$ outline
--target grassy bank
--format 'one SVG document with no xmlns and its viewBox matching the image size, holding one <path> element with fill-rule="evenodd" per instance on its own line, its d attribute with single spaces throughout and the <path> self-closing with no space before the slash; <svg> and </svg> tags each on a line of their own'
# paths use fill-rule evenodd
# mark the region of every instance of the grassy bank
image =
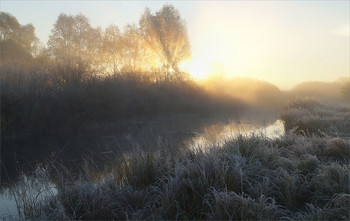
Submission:
<svg viewBox="0 0 350 221">
<path fill-rule="evenodd" d="M 294 129 L 298 132 L 306 135 L 310 135 L 314 134 L 323 135 L 337 136 L 344 137 L 350 137 L 350 105 L 345 102 L 341 104 L 329 104 L 322 102 L 315 98 L 305 98 L 301 99 L 296 99 L 290 102 L 285 106 L 284 110 L 281 115 L 282 120 L 284 120 L 285 124 L 285 128 L 288 130 Z"/>
<path fill-rule="evenodd" d="M 175 149 L 166 142 L 159 141 L 155 152 L 146 151 L 142 144 L 121 154 L 120 151 L 111 149 L 110 155 L 114 157 L 103 170 L 97 169 L 92 159 L 80 167 L 81 173 L 73 175 L 59 163 L 51 163 L 51 167 L 44 170 L 39 170 L 30 177 L 23 178 L 22 183 L 13 187 L 12 192 L 16 197 L 21 217 L 31 219 L 116 219 L 120 220 L 131 219 L 197 219 L 238 220 L 279 220 L 284 219 L 307 220 L 350 220 L 350 166 L 350 141 L 349 137 L 336 137 L 325 134 L 305 136 L 292 130 L 279 138 L 271 140 L 263 135 L 241 136 L 227 140 L 224 144 L 206 149 Z M 50 185 L 55 185 L 55 190 L 43 198 L 39 193 L 44 189 L 50 189 Z M 35 190 L 33 194 L 28 194 L 31 184 Z"/>
</svg>

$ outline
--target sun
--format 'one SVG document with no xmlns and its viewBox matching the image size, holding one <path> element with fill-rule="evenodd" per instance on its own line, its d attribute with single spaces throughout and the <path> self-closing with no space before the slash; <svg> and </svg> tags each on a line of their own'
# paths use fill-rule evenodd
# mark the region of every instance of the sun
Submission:
<svg viewBox="0 0 350 221">
<path fill-rule="evenodd" d="M 182 62 L 179 66 L 181 69 L 182 70 L 189 73 L 194 79 L 205 79 L 210 73 L 210 66 L 209 68 L 210 61 L 203 59 L 197 60 L 190 60 Z"/>
<path fill-rule="evenodd" d="M 181 70 L 190 74 L 193 79 L 197 80 L 202 80 L 210 78 L 214 76 L 227 76 L 228 73 L 225 71 L 225 67 L 219 62 L 213 59 L 212 59 L 206 58 L 208 59 L 202 59 L 183 61 L 185 62 L 180 63 L 179 67 Z"/>
</svg>

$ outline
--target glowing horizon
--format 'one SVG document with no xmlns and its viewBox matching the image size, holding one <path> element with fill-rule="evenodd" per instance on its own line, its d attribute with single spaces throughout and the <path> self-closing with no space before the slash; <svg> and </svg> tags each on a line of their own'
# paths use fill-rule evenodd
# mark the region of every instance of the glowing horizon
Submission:
<svg viewBox="0 0 350 221">
<path fill-rule="evenodd" d="M 261 79 L 272 83 L 283 89 L 289 89 L 298 83 L 305 81 L 330 81 L 349 76 L 350 61 L 349 50 L 349 1 L 258 1 L 188 2 L 179 1 L 171 2 L 132 2 L 88 1 L 82 5 L 82 1 L 52 1 L 48 2 L 38 1 L 10 1 L 2 0 L 1 5 L 1 11 L 9 12 L 18 19 L 21 24 L 32 23 L 36 29 L 37 35 L 45 44 L 57 18 L 60 13 L 75 14 L 82 13 L 87 16 L 94 27 L 100 26 L 105 27 L 111 24 L 116 24 L 122 29 L 127 23 L 137 23 L 146 6 L 155 11 L 168 3 L 173 4 L 179 11 L 181 16 L 186 22 L 192 49 L 192 60 L 184 61 L 181 68 L 188 71 L 194 78 L 203 78 L 212 72 L 223 73 L 230 77 L 245 77 Z"/>
<path fill-rule="evenodd" d="M 341 76 L 349 76 L 349 20 L 345 19 L 349 17 L 349 6 L 342 20 L 337 20 L 335 14 L 342 2 L 336 2 L 332 4 L 328 2 L 320 2 L 318 7 L 314 8 L 315 4 L 308 2 L 223 2 L 219 4 L 211 2 L 202 2 L 198 14 L 195 27 L 197 28 L 193 42 L 193 60 L 210 55 L 213 61 L 220 63 L 225 71 L 229 76 L 238 76 L 262 79 L 275 84 L 282 89 L 289 89 L 299 82 L 312 80 L 329 81 L 335 80 Z M 327 4 L 328 9 L 324 8 Z"/>
</svg>

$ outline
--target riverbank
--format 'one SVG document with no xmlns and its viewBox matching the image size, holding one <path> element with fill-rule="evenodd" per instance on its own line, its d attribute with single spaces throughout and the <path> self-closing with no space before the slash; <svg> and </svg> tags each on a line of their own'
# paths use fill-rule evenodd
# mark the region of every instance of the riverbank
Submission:
<svg viewBox="0 0 350 221">
<path fill-rule="evenodd" d="M 329 135 L 327 136 L 344 137 L 350 137 L 350 103 L 344 102 L 340 103 L 322 102 L 315 98 L 310 98 L 301 98 L 293 100 L 286 104 L 284 109 L 281 114 L 281 118 L 285 123 L 286 130 L 290 130 L 294 129 L 297 133 L 301 133 L 308 136 L 311 136 L 315 134 L 322 136 Z"/>
<path fill-rule="evenodd" d="M 213 143 L 210 147 L 203 148 L 199 145 L 195 148 L 178 148 L 162 139 L 152 138 L 156 147 L 152 152 L 147 142 L 139 142 L 135 145 L 129 145 L 126 152 L 121 153 L 116 149 L 112 149 L 107 153 L 111 160 L 107 161 L 102 169 L 96 166 L 94 158 L 86 158 L 78 174 L 70 172 L 61 162 L 51 161 L 50 166 L 42 166 L 30 176 L 23 176 L 18 184 L 11 187 L 11 194 L 16 198 L 19 217 L 30 219 L 81 219 L 85 220 L 98 219 L 194 219 L 241 220 L 246 219 L 259 220 L 263 219 L 274 220 L 286 219 L 301 220 L 350 220 L 350 214 L 350 166 L 350 137 L 337 137 L 332 133 L 301 133 L 294 129 L 271 139 L 265 132 L 239 135 Z M 292 104 L 300 109 L 304 108 L 299 101 Z M 39 195 L 46 189 L 52 190 L 43 197 Z M 340 129 L 348 127 L 336 127 L 339 133 L 346 133 Z M 287 110 L 293 108 L 286 106 Z M 344 124 L 350 123 L 344 120 Z"/>
<path fill-rule="evenodd" d="M 120 119 L 99 125 L 91 125 L 85 130 L 67 137 L 53 136 L 36 137 L 29 139 L 7 139 L 5 138 L 1 140 L 1 155 L 2 169 L 0 187 L 8 186 L 9 182 L 14 182 L 18 176 L 22 173 L 30 174 L 37 164 L 45 164 L 52 160 L 58 161 L 77 173 L 75 164 L 81 165 L 84 159 L 93 156 L 102 169 L 106 161 L 113 160 L 107 153 L 112 151 L 122 153 L 131 149 L 135 146 L 142 146 L 144 151 L 157 151 L 159 147 L 159 142 L 165 142 L 174 149 L 183 148 L 184 142 L 191 141 L 192 138 L 204 133 L 211 125 L 221 125 L 226 126 L 232 124 L 229 122 L 236 122 L 240 125 L 247 121 L 252 127 L 260 127 L 273 122 L 276 120 L 277 114 L 268 110 L 258 109 L 246 109 L 244 113 L 241 111 L 222 111 L 215 114 L 204 113 L 200 114 L 174 114 L 163 115 L 152 117 L 137 117 Z"/>
<path fill-rule="evenodd" d="M 262 136 L 240 136 L 205 151 L 198 149 L 189 149 L 179 152 L 173 152 L 165 146 L 158 151 L 151 153 L 137 149 L 117 158 L 103 171 L 94 171 L 93 162 L 89 163 L 79 176 L 73 176 L 62 168 L 56 165 L 54 172 L 39 173 L 36 178 L 47 182 L 23 182 L 27 189 L 32 184 L 32 189 L 43 190 L 53 179 L 58 192 L 43 200 L 29 199 L 30 195 L 20 191 L 20 187 L 14 188 L 23 217 L 34 219 L 200 219 L 278 219 L 287 218 L 302 220 L 347 220 L 349 216 L 349 178 L 350 171 L 349 156 L 336 153 L 345 148 L 349 140 L 327 137 L 306 137 L 290 132 L 281 137 L 273 140 Z"/>
</svg>

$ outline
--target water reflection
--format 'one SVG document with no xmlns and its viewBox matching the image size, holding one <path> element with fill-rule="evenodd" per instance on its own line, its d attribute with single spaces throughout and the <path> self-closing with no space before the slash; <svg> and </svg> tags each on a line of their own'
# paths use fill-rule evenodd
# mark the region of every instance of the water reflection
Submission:
<svg viewBox="0 0 350 221">
<path fill-rule="evenodd" d="M 218 145 L 228 139 L 234 138 L 240 135 L 250 136 L 255 135 L 261 135 L 267 138 L 273 139 L 281 136 L 285 134 L 284 127 L 284 122 L 279 119 L 271 123 L 242 122 L 235 120 L 228 123 L 220 123 L 211 125 L 204 128 L 202 133 L 197 133 L 197 136 L 187 141 L 185 144 L 191 148 L 204 148 L 209 147 L 214 145 Z"/>
<path fill-rule="evenodd" d="M 47 170 L 42 168 L 38 168 L 32 176 L 23 175 L 18 182 L 14 185 L 2 190 L 0 193 L 0 220 L 14 220 L 23 219 L 28 211 L 26 211 L 26 208 L 31 205 L 36 205 L 40 202 L 57 194 L 57 189 L 55 185 L 48 180 Z"/>
<path fill-rule="evenodd" d="M 11 195 L 9 189 L 5 189 L 0 195 L 0 219 L 6 220 L 6 219 L 10 220 L 19 218 L 18 215 L 15 198 Z"/>
</svg>

